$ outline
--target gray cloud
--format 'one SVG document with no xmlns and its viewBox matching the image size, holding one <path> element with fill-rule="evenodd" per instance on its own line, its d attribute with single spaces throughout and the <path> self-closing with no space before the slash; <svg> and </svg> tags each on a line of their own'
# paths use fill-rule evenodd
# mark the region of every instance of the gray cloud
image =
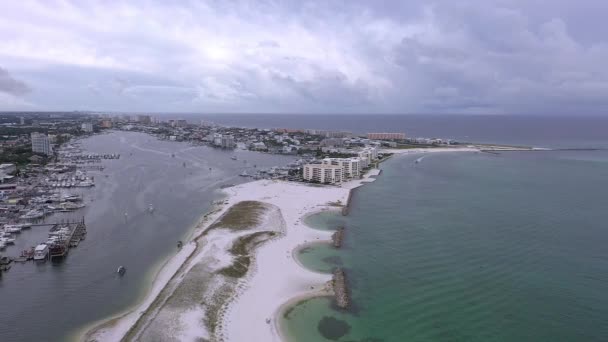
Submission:
<svg viewBox="0 0 608 342">
<path fill-rule="evenodd" d="M 24 82 L 13 78 L 6 69 L 0 68 L 0 91 L 12 95 L 17 96 L 21 96 L 26 94 L 31 91 L 30 87 Z"/>
<path fill-rule="evenodd" d="M 608 58 L 608 24 L 601 14 L 608 10 L 608 3 L 603 1 L 535 0 L 472 0 L 352 1 L 338 5 L 326 1 L 202 2 L 172 4 L 151 0 L 146 7 L 90 2 L 76 2 L 50 9 L 44 2 L 0 2 L 0 12 L 13 14 L 0 29 L 0 61 L 17 75 L 25 75 L 37 93 L 26 94 L 29 87 L 0 69 L 0 91 L 23 96 L 37 105 L 51 109 L 71 109 L 76 106 L 104 110 L 212 111 L 383 112 L 449 112 L 599 114 L 608 111 L 608 70 L 603 66 Z"/>
</svg>

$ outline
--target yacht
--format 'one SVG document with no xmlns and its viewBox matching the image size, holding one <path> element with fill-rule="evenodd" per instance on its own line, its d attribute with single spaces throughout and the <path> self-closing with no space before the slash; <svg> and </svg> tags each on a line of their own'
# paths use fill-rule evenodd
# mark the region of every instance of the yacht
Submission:
<svg viewBox="0 0 608 342">
<path fill-rule="evenodd" d="M 92 181 L 88 180 L 85 180 L 78 183 L 79 188 L 80 187 L 93 187 L 95 185 Z"/>
<path fill-rule="evenodd" d="M 0 237 L 0 242 L 1 242 L 7 245 L 14 244 L 15 242 L 15 238 L 6 237 L 2 237 L 1 239 Z"/>
<path fill-rule="evenodd" d="M 62 196 L 61 201 L 66 201 L 71 202 L 82 201 L 82 196 L 80 195 L 73 195 L 70 194 Z"/>
<path fill-rule="evenodd" d="M 34 252 L 34 260 L 46 260 L 47 257 L 49 252 L 49 248 L 48 245 L 43 243 L 36 246 Z"/>
<path fill-rule="evenodd" d="M 6 225 L 4 228 L 6 232 L 11 233 L 20 233 L 22 228 L 16 225 Z"/>
<path fill-rule="evenodd" d="M 42 218 L 44 215 L 44 213 L 38 210 L 32 209 L 25 214 L 19 217 L 22 219 L 35 219 Z"/>
<path fill-rule="evenodd" d="M 63 202 L 65 203 L 61 203 L 57 208 L 62 212 L 67 212 L 71 211 L 85 207 L 85 205 L 83 204 L 77 204 L 70 202 Z"/>
</svg>

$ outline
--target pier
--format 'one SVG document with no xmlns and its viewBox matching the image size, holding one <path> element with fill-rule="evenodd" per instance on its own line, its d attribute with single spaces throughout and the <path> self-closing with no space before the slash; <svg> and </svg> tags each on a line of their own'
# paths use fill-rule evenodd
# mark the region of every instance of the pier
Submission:
<svg viewBox="0 0 608 342">
<path fill-rule="evenodd" d="M 61 258 L 65 257 L 68 253 L 70 248 L 78 246 L 79 242 L 85 238 L 86 234 L 86 225 L 83 217 L 82 221 L 75 222 L 71 223 L 61 224 L 57 224 L 53 226 L 50 231 L 53 232 L 57 231 L 62 228 L 69 227 L 70 229 L 70 233 L 50 246 L 49 251 L 49 259 L 52 260 L 57 258 Z"/>
<path fill-rule="evenodd" d="M 340 227 L 337 231 L 332 234 L 332 240 L 334 249 L 335 248 L 339 248 L 341 247 L 344 236 L 345 227 Z"/>
<path fill-rule="evenodd" d="M 350 301 L 346 281 L 346 277 L 345 273 L 342 269 L 338 268 L 333 273 L 332 283 L 336 300 L 337 306 L 342 309 L 347 309 L 350 305 Z"/>
</svg>

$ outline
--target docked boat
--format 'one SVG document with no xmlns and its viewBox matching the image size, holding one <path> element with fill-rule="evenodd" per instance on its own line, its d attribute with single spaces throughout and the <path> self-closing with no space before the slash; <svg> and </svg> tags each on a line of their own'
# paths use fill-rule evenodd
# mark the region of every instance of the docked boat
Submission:
<svg viewBox="0 0 608 342">
<path fill-rule="evenodd" d="M 43 212 L 38 210 L 32 209 L 25 214 L 21 216 L 20 215 L 20 219 L 38 219 L 43 217 L 44 215 L 44 213 Z"/>
<path fill-rule="evenodd" d="M 10 233 L 20 233 L 22 229 L 20 226 L 14 225 L 6 225 L 4 228 L 5 232 Z"/>
<path fill-rule="evenodd" d="M 13 226 L 20 227 L 23 231 L 23 229 L 27 229 L 31 228 L 31 224 L 27 223 L 19 223 L 21 224 L 16 224 Z"/>
<path fill-rule="evenodd" d="M 63 202 L 73 202 L 82 201 L 82 196 L 80 195 L 66 195 L 61 198 L 62 203 Z"/>
<path fill-rule="evenodd" d="M 79 209 L 85 207 L 85 205 L 83 204 L 78 204 L 70 202 L 63 202 L 65 203 L 61 203 L 58 207 L 59 211 L 63 212 L 67 212 Z"/>
<path fill-rule="evenodd" d="M 34 251 L 34 255 L 33 259 L 36 260 L 45 260 L 48 256 L 49 251 L 49 247 L 48 245 L 43 243 L 36 246 Z"/>
<path fill-rule="evenodd" d="M 15 238 L 7 237 L 2 237 L 1 239 L 0 237 L 0 242 L 1 242 L 7 245 L 10 245 L 15 243 Z"/>
<path fill-rule="evenodd" d="M 245 169 L 240 175 L 239 173 L 239 176 L 244 177 L 248 177 L 250 176 Z"/>
<path fill-rule="evenodd" d="M 84 180 L 86 181 L 82 181 L 77 184 L 78 187 L 93 187 L 95 185 L 92 181 L 88 180 Z"/>
</svg>

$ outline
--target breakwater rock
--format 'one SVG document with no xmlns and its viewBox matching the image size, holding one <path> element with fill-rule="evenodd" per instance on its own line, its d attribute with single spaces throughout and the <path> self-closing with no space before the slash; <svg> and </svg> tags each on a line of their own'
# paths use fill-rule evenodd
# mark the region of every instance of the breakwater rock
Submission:
<svg viewBox="0 0 608 342">
<path fill-rule="evenodd" d="M 333 276 L 333 280 L 332 278 L 334 292 L 337 304 L 339 308 L 346 309 L 349 307 L 350 303 L 346 281 L 346 277 L 345 272 L 339 268 L 334 271 Z"/>
<path fill-rule="evenodd" d="M 340 227 L 337 231 L 332 234 L 332 239 L 333 245 L 335 248 L 339 248 L 341 247 L 344 236 L 344 231 L 345 231 L 344 227 Z"/>
</svg>

